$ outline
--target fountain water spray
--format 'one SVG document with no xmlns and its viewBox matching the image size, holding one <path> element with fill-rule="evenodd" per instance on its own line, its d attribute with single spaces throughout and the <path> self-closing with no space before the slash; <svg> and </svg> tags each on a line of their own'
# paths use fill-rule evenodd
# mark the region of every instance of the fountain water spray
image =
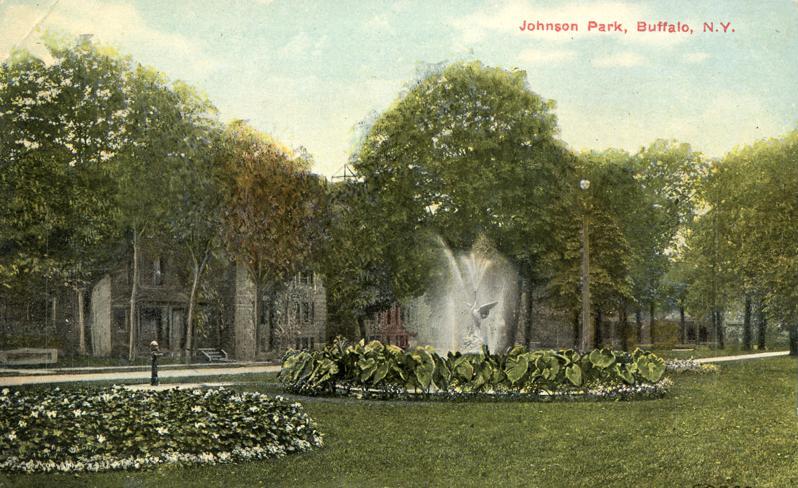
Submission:
<svg viewBox="0 0 798 488">
<path fill-rule="evenodd" d="M 418 343 L 433 345 L 441 354 L 448 351 L 477 352 L 484 343 L 494 350 L 502 346 L 506 332 L 505 313 L 508 309 L 507 301 L 517 286 L 517 275 L 511 265 L 495 251 L 487 250 L 485 245 L 475 245 L 471 252 L 456 254 L 439 238 L 444 279 L 418 300 L 416 305 Z"/>
</svg>

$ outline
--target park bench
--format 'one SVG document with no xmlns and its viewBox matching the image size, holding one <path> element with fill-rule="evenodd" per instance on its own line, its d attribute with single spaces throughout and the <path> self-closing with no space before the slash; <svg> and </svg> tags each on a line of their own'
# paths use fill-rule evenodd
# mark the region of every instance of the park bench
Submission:
<svg viewBox="0 0 798 488">
<path fill-rule="evenodd" d="M 219 348 L 198 348 L 197 350 L 203 355 L 208 362 L 229 362 L 233 361 L 223 349 Z"/>
</svg>

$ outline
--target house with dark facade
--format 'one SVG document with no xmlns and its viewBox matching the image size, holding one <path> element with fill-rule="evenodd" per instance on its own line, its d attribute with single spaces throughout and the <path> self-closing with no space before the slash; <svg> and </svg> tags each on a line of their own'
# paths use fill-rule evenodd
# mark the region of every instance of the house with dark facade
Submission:
<svg viewBox="0 0 798 488">
<path fill-rule="evenodd" d="M 274 301 L 261 296 L 260 317 L 255 317 L 255 288 L 244 266 L 231 262 L 215 280 L 220 284 L 216 300 L 200 299 L 196 307 L 197 326 L 194 341 L 196 348 L 221 348 L 232 358 L 239 360 L 253 360 L 274 358 L 290 347 L 315 348 L 326 340 L 326 294 L 321 276 L 309 271 L 298 274 L 279 290 Z M 91 290 L 89 320 L 92 355 L 103 357 L 127 357 L 131 326 L 136 328 L 136 350 L 142 355 L 148 353 L 148 344 L 154 340 L 158 342 L 162 351 L 169 355 L 178 355 L 185 347 L 185 339 L 189 288 L 188 281 L 181 270 L 179 258 L 152 245 L 143 247 L 139 260 L 139 282 L 135 324 L 130 323 L 130 297 L 132 282 L 132 263 L 113 271 L 97 282 Z"/>
</svg>

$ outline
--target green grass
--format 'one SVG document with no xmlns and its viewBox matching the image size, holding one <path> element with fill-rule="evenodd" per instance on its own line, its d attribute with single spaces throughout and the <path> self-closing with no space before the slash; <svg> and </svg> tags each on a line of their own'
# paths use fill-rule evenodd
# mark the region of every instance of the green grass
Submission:
<svg viewBox="0 0 798 488">
<path fill-rule="evenodd" d="M 719 486 L 798 486 L 798 417 L 796 413 L 796 360 L 785 357 L 724 364 L 719 375 L 680 375 L 670 396 L 662 400 L 610 403 L 494 403 L 386 402 L 343 399 L 306 399 L 302 401 L 326 436 L 324 449 L 276 460 L 230 466 L 168 467 L 137 473 L 108 473 L 76 476 L 56 475 L 0 475 L 0 486 L 227 486 L 693 486 L 701 482 Z M 251 382 L 245 388 L 262 388 Z"/>
</svg>

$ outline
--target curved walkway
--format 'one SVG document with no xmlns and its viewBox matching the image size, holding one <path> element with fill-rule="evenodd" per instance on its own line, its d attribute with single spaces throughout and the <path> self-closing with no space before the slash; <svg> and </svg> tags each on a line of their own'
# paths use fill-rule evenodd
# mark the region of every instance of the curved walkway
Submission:
<svg viewBox="0 0 798 488">
<path fill-rule="evenodd" d="M 133 380 L 140 382 L 149 381 L 150 375 L 149 369 L 142 371 L 123 371 L 70 374 L 47 374 L 8 376 L 0 376 L 0 386 L 14 386 L 34 384 L 104 381 L 114 381 L 125 382 Z M 251 365 L 242 366 L 159 369 L 159 378 L 162 383 L 169 383 L 164 381 L 169 378 L 202 377 L 262 373 L 275 373 L 280 371 L 280 365 Z M 777 351 L 772 352 L 701 358 L 695 360 L 700 363 L 712 363 L 766 358 L 789 355 L 789 351 Z"/>
<path fill-rule="evenodd" d="M 729 356 L 709 357 L 696 359 L 697 362 L 702 363 L 710 363 L 743 360 L 765 358 L 789 355 L 789 351 L 777 351 L 771 352 L 749 354 L 733 355 Z"/>
<path fill-rule="evenodd" d="M 123 382 L 132 380 L 143 381 L 150 381 L 150 370 L 145 371 L 74 374 L 50 374 L 11 376 L 0 377 L 0 386 L 17 386 L 21 385 L 59 383 L 103 381 L 116 381 Z M 211 368 L 193 368 L 165 369 L 159 370 L 159 379 L 162 383 L 165 378 L 201 377 L 261 373 L 278 373 L 281 367 L 277 365 L 261 365 L 259 366 L 221 367 Z"/>
</svg>

